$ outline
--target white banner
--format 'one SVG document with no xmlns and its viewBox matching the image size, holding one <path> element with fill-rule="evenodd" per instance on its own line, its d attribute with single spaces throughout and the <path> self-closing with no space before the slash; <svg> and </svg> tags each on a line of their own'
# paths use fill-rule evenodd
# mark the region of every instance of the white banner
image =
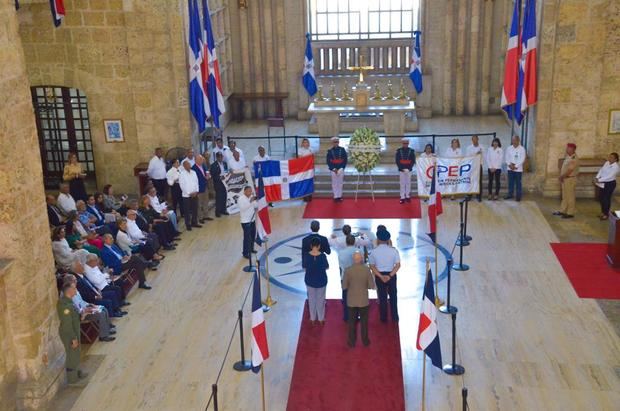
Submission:
<svg viewBox="0 0 620 411">
<path fill-rule="evenodd" d="M 240 212 L 237 204 L 237 200 L 241 194 L 243 196 L 243 190 L 247 185 L 251 186 L 254 193 L 254 186 L 250 170 L 246 168 L 243 172 L 226 174 L 223 178 L 223 182 L 226 188 L 227 194 L 226 208 L 228 213 L 233 214 Z"/>
<path fill-rule="evenodd" d="M 480 178 L 481 174 L 480 165 L 480 154 L 475 156 L 454 158 L 429 157 L 417 159 L 417 173 L 418 195 L 426 198 L 429 194 L 435 162 L 437 168 L 436 191 L 443 195 L 466 194 L 478 194 L 480 191 Z"/>
</svg>

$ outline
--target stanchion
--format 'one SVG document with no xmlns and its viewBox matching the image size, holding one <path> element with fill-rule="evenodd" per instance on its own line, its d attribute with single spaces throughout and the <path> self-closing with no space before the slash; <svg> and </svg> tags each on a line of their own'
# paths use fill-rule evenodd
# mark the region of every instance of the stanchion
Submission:
<svg viewBox="0 0 620 411">
<path fill-rule="evenodd" d="M 212 394 L 214 407 L 214 411 L 218 411 L 219 409 L 218 403 L 217 394 L 218 389 L 217 384 L 212 384 Z"/>
<path fill-rule="evenodd" d="M 240 344 L 241 360 L 233 364 L 233 369 L 240 372 L 249 370 L 252 368 L 251 361 L 247 361 L 245 358 L 244 347 L 243 322 L 243 314 L 242 309 L 238 311 L 239 326 Z"/>
<path fill-rule="evenodd" d="M 277 301 L 273 299 L 272 299 L 270 291 L 270 282 L 269 263 L 268 265 L 269 259 L 269 250 L 267 240 L 266 238 L 264 242 L 265 246 L 265 266 L 267 286 L 267 296 L 263 304 L 267 306 L 267 307 L 271 307 L 277 303 Z"/>
<path fill-rule="evenodd" d="M 462 411 L 467 411 L 468 409 L 468 401 L 467 403 L 468 389 L 464 387 L 462 389 Z"/>
<path fill-rule="evenodd" d="M 468 246 L 470 242 L 466 239 L 465 232 L 465 221 L 466 217 L 464 217 L 464 206 L 468 203 L 467 196 L 466 198 L 462 200 L 459 202 L 460 210 L 460 222 L 461 226 L 456 244 L 458 246 Z"/>
<path fill-rule="evenodd" d="M 465 371 L 464 367 L 456 363 L 456 313 L 452 313 L 452 360 L 451 364 L 448 364 L 443 367 L 444 372 L 450 375 L 462 375 Z"/>
<path fill-rule="evenodd" d="M 460 245 L 459 243 L 459 263 L 452 266 L 452 269 L 456 271 L 465 271 L 469 270 L 469 266 L 463 263 L 463 245 L 462 241 Z M 463 238 L 464 227 L 464 223 L 462 222 L 461 221 L 460 228 L 460 237 Z"/>
<path fill-rule="evenodd" d="M 450 314 L 458 312 L 457 307 L 450 305 L 451 299 L 451 273 L 452 259 L 448 259 L 447 264 L 447 271 L 448 269 L 447 278 L 447 303 L 439 308 L 439 311 L 445 314 Z"/>
<path fill-rule="evenodd" d="M 248 254 L 248 265 L 243 268 L 243 271 L 246 272 L 256 272 L 256 267 L 252 265 L 252 257 L 253 251 L 252 253 L 253 246 L 252 241 L 250 238 L 250 243 L 248 249 L 250 249 L 250 251 Z"/>
<path fill-rule="evenodd" d="M 472 241 L 472 237 L 468 235 L 467 235 L 468 215 L 468 204 L 470 200 L 470 198 L 467 198 L 465 204 L 465 216 L 464 221 L 465 225 L 464 228 L 464 238 L 467 242 Z"/>
</svg>

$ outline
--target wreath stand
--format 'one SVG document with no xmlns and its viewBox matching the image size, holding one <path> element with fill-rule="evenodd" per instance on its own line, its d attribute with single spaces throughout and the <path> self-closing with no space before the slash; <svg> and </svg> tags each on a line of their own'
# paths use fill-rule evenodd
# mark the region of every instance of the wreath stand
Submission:
<svg viewBox="0 0 620 411">
<path fill-rule="evenodd" d="M 362 172 L 358 172 L 356 185 L 355 196 L 355 201 L 357 202 L 358 195 L 360 183 L 360 179 L 363 186 L 365 184 L 370 186 L 372 201 L 375 202 L 374 191 L 374 182 L 373 180 L 371 171 L 366 171 Z"/>
</svg>

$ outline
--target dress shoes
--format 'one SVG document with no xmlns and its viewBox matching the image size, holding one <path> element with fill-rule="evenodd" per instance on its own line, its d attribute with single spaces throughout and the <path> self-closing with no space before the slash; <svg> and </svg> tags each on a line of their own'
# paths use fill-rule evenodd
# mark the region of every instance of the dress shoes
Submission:
<svg viewBox="0 0 620 411">
<path fill-rule="evenodd" d="M 192 230 L 191 226 L 187 226 L 189 227 L 186 227 L 186 231 L 192 231 Z"/>
<path fill-rule="evenodd" d="M 202 226 L 201 224 L 193 224 L 192 227 L 199 228 L 203 227 Z"/>
<path fill-rule="evenodd" d="M 253 255 L 254 254 L 257 254 L 257 250 L 252 250 Z"/>
<path fill-rule="evenodd" d="M 116 330 L 111 328 L 109 332 L 110 335 L 113 335 L 117 333 L 117 332 Z"/>
<path fill-rule="evenodd" d="M 152 287 L 146 284 L 146 283 L 144 284 L 140 284 L 138 288 L 148 290 L 152 289 Z"/>
<path fill-rule="evenodd" d="M 113 337 L 107 336 L 109 337 L 101 337 L 100 336 L 99 341 L 108 342 L 114 341 L 117 338 Z"/>
<path fill-rule="evenodd" d="M 126 301 L 124 301 L 121 305 L 121 307 L 127 306 L 131 305 L 131 303 Z"/>
<path fill-rule="evenodd" d="M 230 214 L 226 211 L 225 211 L 220 214 L 224 215 L 228 215 Z"/>
<path fill-rule="evenodd" d="M 565 214 L 561 216 L 563 217 L 561 218 L 566 219 L 570 219 L 575 217 L 573 215 Z"/>
<path fill-rule="evenodd" d="M 559 211 L 554 211 L 552 214 L 552 215 L 557 216 L 562 216 L 565 214 Z"/>
<path fill-rule="evenodd" d="M 399 202 L 400 204 L 404 204 L 405 203 L 405 199 L 400 199 Z"/>
<path fill-rule="evenodd" d="M 363 345 L 366 347 L 370 345 L 370 340 L 366 340 L 368 341 L 363 341 Z"/>
</svg>

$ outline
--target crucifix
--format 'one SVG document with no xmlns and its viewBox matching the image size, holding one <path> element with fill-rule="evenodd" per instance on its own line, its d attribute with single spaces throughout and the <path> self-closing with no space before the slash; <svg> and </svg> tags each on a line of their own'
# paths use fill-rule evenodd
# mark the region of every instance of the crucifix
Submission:
<svg viewBox="0 0 620 411">
<path fill-rule="evenodd" d="M 374 70 L 374 66 L 365 66 L 364 63 L 364 56 L 360 54 L 360 65 L 358 66 L 353 66 L 347 67 L 348 70 L 355 71 L 359 71 L 359 79 L 358 84 L 364 84 L 364 78 L 365 72 L 370 70 Z"/>
</svg>

